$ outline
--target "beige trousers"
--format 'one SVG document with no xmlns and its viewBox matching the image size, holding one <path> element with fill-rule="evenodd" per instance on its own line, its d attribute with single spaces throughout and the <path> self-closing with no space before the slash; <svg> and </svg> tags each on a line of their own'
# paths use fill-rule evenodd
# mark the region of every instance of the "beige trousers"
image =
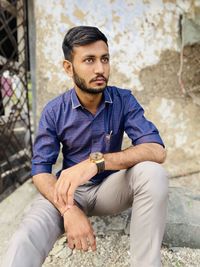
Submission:
<svg viewBox="0 0 200 267">
<path fill-rule="evenodd" d="M 108 177 L 99 185 L 94 185 L 89 182 L 86 184 L 78 187 L 75 194 L 75 200 L 87 215 L 107 215 L 116 214 L 132 206 L 132 214 L 130 228 L 131 260 L 131 266 L 138 267 L 161 267 L 161 257 L 160 250 L 165 228 L 168 191 L 168 181 L 166 173 L 161 165 L 153 162 L 146 161 L 138 164 L 127 170 L 123 170 L 113 174 Z M 25 215 L 21 225 L 12 238 L 2 267 L 37 267 L 41 266 L 57 239 L 63 232 L 63 220 L 59 213 L 50 202 L 40 195 L 34 201 L 30 209 Z"/>
</svg>

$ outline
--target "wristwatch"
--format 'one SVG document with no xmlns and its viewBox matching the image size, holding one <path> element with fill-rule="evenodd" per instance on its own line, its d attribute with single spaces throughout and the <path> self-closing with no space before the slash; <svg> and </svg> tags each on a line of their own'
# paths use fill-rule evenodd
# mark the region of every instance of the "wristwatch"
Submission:
<svg viewBox="0 0 200 267">
<path fill-rule="evenodd" d="M 94 152 L 92 153 L 91 153 L 89 158 L 91 162 L 95 163 L 97 167 L 98 173 L 98 174 L 104 171 L 105 169 L 105 162 L 103 154 L 100 152 Z"/>
</svg>

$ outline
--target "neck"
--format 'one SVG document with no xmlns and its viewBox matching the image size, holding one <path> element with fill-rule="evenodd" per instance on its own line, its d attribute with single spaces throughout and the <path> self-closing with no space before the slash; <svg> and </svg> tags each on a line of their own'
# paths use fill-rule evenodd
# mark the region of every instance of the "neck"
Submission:
<svg viewBox="0 0 200 267">
<path fill-rule="evenodd" d="M 102 93 L 96 94 L 91 94 L 84 92 L 77 87 L 75 85 L 75 90 L 81 104 L 88 110 L 92 113 L 95 114 L 101 102 L 103 94 Z"/>
</svg>

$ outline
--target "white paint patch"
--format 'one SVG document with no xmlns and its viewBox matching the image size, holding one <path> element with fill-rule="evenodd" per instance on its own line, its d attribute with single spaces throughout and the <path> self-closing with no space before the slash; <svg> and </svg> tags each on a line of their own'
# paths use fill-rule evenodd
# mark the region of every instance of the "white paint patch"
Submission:
<svg viewBox="0 0 200 267">
<path fill-rule="evenodd" d="M 180 132 L 179 130 L 179 132 L 175 134 L 175 147 L 177 148 L 181 148 L 185 149 L 184 148 L 183 146 L 187 144 L 187 136 L 184 132 Z"/>
<path fill-rule="evenodd" d="M 173 111 L 175 104 L 176 103 L 172 100 L 167 99 L 163 98 L 162 97 L 161 102 L 160 106 L 157 108 L 157 112 L 160 114 L 161 118 L 161 121 L 164 122 L 168 123 L 169 121 L 169 118 L 171 118 L 170 120 L 173 121 L 173 117 L 174 115 Z"/>
</svg>

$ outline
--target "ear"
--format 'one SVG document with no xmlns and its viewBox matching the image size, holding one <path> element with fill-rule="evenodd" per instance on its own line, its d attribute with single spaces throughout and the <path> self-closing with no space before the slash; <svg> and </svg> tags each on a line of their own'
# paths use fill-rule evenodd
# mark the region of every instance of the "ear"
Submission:
<svg viewBox="0 0 200 267">
<path fill-rule="evenodd" d="M 74 77 L 73 76 L 73 70 L 72 63 L 70 61 L 66 60 L 63 61 L 63 66 L 65 71 L 70 78 Z"/>
</svg>

